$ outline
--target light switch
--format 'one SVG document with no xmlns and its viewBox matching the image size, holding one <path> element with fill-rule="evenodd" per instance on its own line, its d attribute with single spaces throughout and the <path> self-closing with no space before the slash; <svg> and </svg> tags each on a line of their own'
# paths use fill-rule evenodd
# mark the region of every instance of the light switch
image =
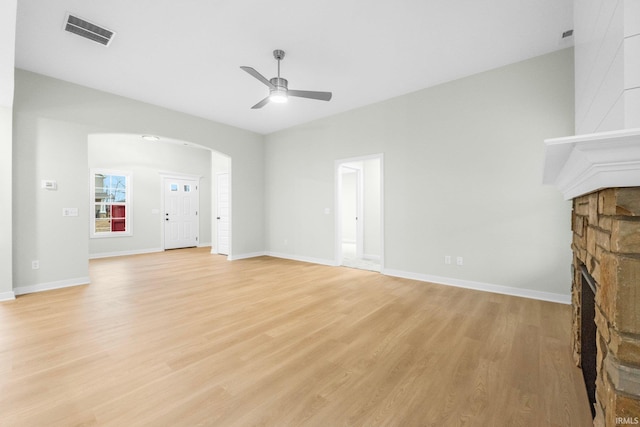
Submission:
<svg viewBox="0 0 640 427">
<path fill-rule="evenodd" d="M 78 215 L 78 208 L 63 208 L 63 211 L 62 216 L 69 217 L 74 216 L 72 217 L 77 217 Z"/>
<path fill-rule="evenodd" d="M 57 190 L 57 182 L 53 180 L 42 180 L 41 182 L 41 186 L 43 189 L 52 190 Z"/>
</svg>

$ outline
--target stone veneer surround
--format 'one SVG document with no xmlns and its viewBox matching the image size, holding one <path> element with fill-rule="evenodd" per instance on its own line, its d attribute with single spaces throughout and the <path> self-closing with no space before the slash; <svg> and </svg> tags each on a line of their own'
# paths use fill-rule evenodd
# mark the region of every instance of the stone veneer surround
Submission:
<svg viewBox="0 0 640 427">
<path fill-rule="evenodd" d="M 606 189 L 577 197 L 573 201 L 572 225 L 573 233 L 574 274 L 572 288 L 573 324 L 572 345 L 575 363 L 580 365 L 580 352 L 581 290 L 582 276 L 580 268 L 583 264 L 596 282 L 595 307 L 596 339 L 597 349 L 596 412 L 594 426 L 614 426 L 638 424 L 640 420 L 640 187 Z"/>
</svg>

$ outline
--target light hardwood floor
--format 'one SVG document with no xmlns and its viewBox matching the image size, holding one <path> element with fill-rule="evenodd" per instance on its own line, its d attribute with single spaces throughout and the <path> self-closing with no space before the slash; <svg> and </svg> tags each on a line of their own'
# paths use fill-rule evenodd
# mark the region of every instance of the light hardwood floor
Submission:
<svg viewBox="0 0 640 427">
<path fill-rule="evenodd" d="M 591 420 L 580 371 L 573 364 L 569 347 L 570 306 L 387 277 L 378 273 L 264 257 L 230 262 L 204 248 L 90 261 L 91 285 L 26 295 L 0 305 L 0 426 L 200 426 L 307 426 L 588 426 Z"/>
</svg>

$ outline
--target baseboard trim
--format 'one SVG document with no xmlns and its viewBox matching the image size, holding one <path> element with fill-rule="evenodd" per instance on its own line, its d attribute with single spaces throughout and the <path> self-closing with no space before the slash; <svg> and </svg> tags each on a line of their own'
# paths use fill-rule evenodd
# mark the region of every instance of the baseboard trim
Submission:
<svg viewBox="0 0 640 427">
<path fill-rule="evenodd" d="M 571 299 L 570 295 L 566 295 L 527 289 L 516 288 L 499 285 L 485 283 L 445 277 L 422 274 L 390 269 L 384 269 L 382 273 L 390 276 L 404 278 L 450 286 L 476 290 L 514 296 L 565 304 L 571 304 Z"/>
<path fill-rule="evenodd" d="M 9 292 L 4 292 L 0 293 L 0 302 L 4 301 L 8 301 L 15 300 L 15 293 L 11 291 Z"/>
<path fill-rule="evenodd" d="M 14 292 L 16 296 L 21 295 L 63 288 L 76 286 L 83 285 L 87 285 L 91 282 L 89 277 L 78 277 L 80 278 L 67 279 L 63 280 L 44 283 L 34 285 L 22 286 L 14 288 Z"/>
<path fill-rule="evenodd" d="M 473 281 L 444 277 L 411 272 L 384 268 L 381 273 L 389 276 L 403 278 L 444 285 L 476 290 L 545 301 L 569 305 L 571 301 L 570 295 L 566 295 L 527 289 L 509 287 L 505 286 Z M 338 262 L 331 260 L 293 255 L 268 251 L 264 254 L 274 257 L 330 266 L 339 266 Z"/>
<path fill-rule="evenodd" d="M 113 257 L 124 256 L 136 255 L 161 252 L 165 249 L 159 248 L 149 248 L 151 249 L 146 249 L 127 251 L 122 251 L 110 252 L 91 254 L 89 255 L 89 259 L 96 259 Z"/>
<path fill-rule="evenodd" d="M 334 260 L 331 260 L 311 257 L 291 255 L 282 253 L 266 251 L 266 255 L 272 257 L 286 259 L 303 262 L 318 264 L 329 266 L 336 266 L 340 265 Z"/>
<path fill-rule="evenodd" d="M 232 255 L 228 255 L 228 260 L 231 261 L 245 259 L 257 257 L 266 255 L 266 252 L 253 252 L 255 253 L 251 253 Z"/>
</svg>

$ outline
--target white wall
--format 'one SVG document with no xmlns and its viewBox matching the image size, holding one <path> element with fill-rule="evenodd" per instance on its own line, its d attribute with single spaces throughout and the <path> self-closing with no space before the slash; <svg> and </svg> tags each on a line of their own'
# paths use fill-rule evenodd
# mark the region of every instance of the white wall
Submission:
<svg viewBox="0 0 640 427">
<path fill-rule="evenodd" d="M 590 0 L 575 0 L 574 10 L 576 134 L 584 134 L 629 128 L 640 127 L 640 0 L 616 0 L 612 1 Z"/>
<path fill-rule="evenodd" d="M 453 283 L 472 283 L 560 295 L 563 300 L 569 295 L 570 241 L 570 206 L 554 188 L 541 186 L 543 139 L 574 134 L 573 49 L 568 49 L 420 91 L 272 134 L 266 136 L 265 157 L 267 251 L 295 258 L 331 262 L 334 258 L 334 217 L 323 212 L 334 205 L 334 160 L 384 153 L 385 273 L 420 278 L 444 278 Z M 444 265 L 444 255 L 464 256 L 464 266 Z"/>
<path fill-rule="evenodd" d="M 211 225 L 212 193 L 211 174 L 212 170 L 210 150 L 175 143 L 146 141 L 139 135 L 105 134 L 91 134 L 88 139 L 88 167 L 120 170 L 132 172 L 133 197 L 132 202 L 133 235 L 129 236 L 102 238 L 89 238 L 89 252 L 91 257 L 111 255 L 122 253 L 138 253 L 156 251 L 163 249 L 162 234 L 164 223 L 162 200 L 162 173 L 186 174 L 200 177 L 199 198 L 199 245 L 208 245 L 211 241 Z"/>
<path fill-rule="evenodd" d="M 20 113 L 21 106 L 20 73 L 16 73 L 16 98 L 14 106 L 14 141 L 13 256 L 14 291 L 18 293 L 29 292 L 33 286 L 53 287 L 88 282 L 88 229 L 87 225 L 89 184 L 87 162 L 87 142 L 88 128 L 84 126 L 72 126 L 68 123 L 42 116 L 37 117 Z M 79 208 L 79 217 L 62 217 L 62 210 L 65 206 Z M 41 179 L 57 181 L 57 191 L 41 189 Z M 40 270 L 31 269 L 32 260 L 39 260 Z"/>
<path fill-rule="evenodd" d="M 342 224 L 341 222 L 342 240 L 343 243 L 356 243 L 357 235 L 356 216 L 357 218 L 357 170 L 344 167 L 341 167 L 340 174 L 341 172 L 341 210 Z"/>
<path fill-rule="evenodd" d="M 12 110 L 14 91 L 14 70 L 16 15 L 17 0 L 7 0 L 0 3 L 0 183 L 0 198 L 3 202 L 3 207 L 0 211 L 0 262 L 0 300 L 13 299 L 12 280 L 12 212 L 11 208 L 12 190 Z"/>
<path fill-rule="evenodd" d="M 363 257 L 368 258 L 379 259 L 381 255 L 381 203 L 380 172 L 381 163 L 379 159 L 369 159 L 363 161 L 363 190 L 364 194 L 363 201 L 364 220 L 363 227 Z"/>
<path fill-rule="evenodd" d="M 13 298 L 12 280 L 12 212 L 11 208 L 12 192 L 12 111 L 11 107 L 0 106 L 0 182 L 3 183 L 0 187 L 0 198 L 5 201 L 0 211 L 0 227 L 2 231 L 0 234 L 0 301 Z"/>
<path fill-rule="evenodd" d="M 3 0 L 0 4 L 0 106 L 5 107 L 11 107 L 13 102 L 14 86 L 15 41 L 16 25 L 17 0 Z"/>
<path fill-rule="evenodd" d="M 13 256 L 14 288 L 21 292 L 51 287 L 85 283 L 88 279 L 89 238 L 87 225 L 89 188 L 88 175 L 88 135 L 102 133 L 152 134 L 180 141 L 186 141 L 213 149 L 232 158 L 233 227 L 232 248 L 236 256 L 264 251 L 263 144 L 261 135 L 195 117 L 16 69 L 13 139 L 14 143 Z M 39 188 L 40 179 L 55 179 L 58 183 L 58 191 L 47 191 Z M 79 217 L 61 217 L 62 207 L 79 207 Z M 40 259 L 40 270 L 31 270 L 31 260 Z"/>
<path fill-rule="evenodd" d="M 640 0 L 625 0 L 624 5 L 624 54 L 625 62 L 624 66 L 625 72 L 624 91 L 625 107 L 625 128 L 640 128 Z"/>
</svg>

